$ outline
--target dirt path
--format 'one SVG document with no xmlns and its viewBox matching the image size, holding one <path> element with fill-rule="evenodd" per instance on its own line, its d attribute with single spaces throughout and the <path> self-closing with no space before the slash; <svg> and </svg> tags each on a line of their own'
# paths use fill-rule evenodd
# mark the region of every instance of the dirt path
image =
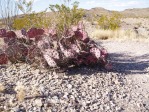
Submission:
<svg viewBox="0 0 149 112">
<path fill-rule="evenodd" d="M 148 73 L 149 71 L 149 43 L 144 41 L 140 42 L 141 41 L 104 41 L 102 42 L 98 42 L 107 49 L 110 55 L 111 61 L 114 65 L 114 67 L 116 70 L 126 72 L 124 73 L 139 74 Z"/>
<path fill-rule="evenodd" d="M 119 72 L 123 72 L 127 75 L 125 75 L 126 80 L 125 85 L 128 89 L 129 87 L 129 93 L 126 94 L 129 96 L 130 96 L 130 101 L 126 103 L 128 103 L 129 104 L 123 104 L 128 106 L 123 109 L 128 112 L 136 112 L 138 107 L 138 111 L 144 111 L 148 112 L 149 110 L 149 43 L 147 42 L 128 41 L 104 41 L 99 43 L 106 48 L 110 54 L 110 59 L 113 64 L 114 69 Z"/>
</svg>

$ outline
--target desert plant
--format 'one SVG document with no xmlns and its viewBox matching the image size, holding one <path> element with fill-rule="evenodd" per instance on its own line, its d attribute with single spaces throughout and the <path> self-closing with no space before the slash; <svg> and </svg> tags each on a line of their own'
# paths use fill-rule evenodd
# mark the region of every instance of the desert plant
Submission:
<svg viewBox="0 0 149 112">
<path fill-rule="evenodd" d="M 102 29 L 108 29 L 115 30 L 119 28 L 120 27 L 121 19 L 121 15 L 120 14 L 116 12 L 111 12 L 113 13 L 109 16 L 105 15 L 101 15 L 101 16 L 98 20 L 97 18 L 98 23 Z"/>
<path fill-rule="evenodd" d="M 69 68 L 69 66 L 82 66 L 80 65 L 93 66 L 98 64 L 102 67 L 106 66 L 108 64 L 107 59 L 107 53 L 105 49 L 100 46 L 97 45 L 94 41 L 90 39 L 85 31 L 79 26 L 81 25 L 73 26 L 73 27 L 67 31 L 67 36 L 61 35 L 61 37 L 58 37 L 57 32 L 54 33 L 50 31 L 47 35 L 43 29 L 32 28 L 30 29 L 26 32 L 26 38 L 23 39 L 27 40 L 22 43 L 21 38 L 17 38 L 17 35 L 12 31 L 4 31 L 2 28 L 1 34 L 3 35 L 2 37 L 5 41 L 6 47 L 2 56 L 0 57 L 2 58 L 0 63 L 3 64 L 7 63 L 8 62 L 6 59 L 5 63 L 4 63 L 2 59 L 6 57 L 9 61 L 13 63 L 20 62 L 28 62 L 32 63 L 37 62 L 38 59 L 38 64 L 42 63 L 45 67 L 54 68 Z"/>
<path fill-rule="evenodd" d="M 33 0 L 29 1 L 25 0 L 19 0 L 18 3 L 17 3 L 20 10 L 23 14 L 22 17 L 19 17 L 14 21 L 13 26 L 14 29 L 19 30 L 23 28 L 28 29 L 32 27 L 41 28 L 45 27 L 44 28 L 50 27 L 49 26 L 51 22 L 50 17 L 49 19 L 46 15 L 46 10 L 38 13 L 36 13 L 32 10 Z"/>
<path fill-rule="evenodd" d="M 137 36 L 137 34 L 132 30 L 124 30 L 120 29 L 116 30 L 107 30 L 101 29 L 97 29 L 93 31 L 91 35 L 91 37 L 95 40 L 104 39 L 102 40 L 111 39 L 117 39 L 115 40 L 122 39 L 123 40 L 128 39 L 126 40 L 130 39 L 128 40 L 133 39 L 138 39 L 136 38 L 140 39 L 139 38 L 141 39 L 143 37 L 139 36 L 141 37 Z"/>
<path fill-rule="evenodd" d="M 3 84 L 1 82 L 0 84 L 0 92 L 4 92 L 5 88 Z"/>
<path fill-rule="evenodd" d="M 32 27 L 40 28 L 44 28 L 42 27 L 47 28 L 49 27 L 51 23 L 51 19 L 46 16 L 45 11 L 42 12 L 38 13 L 34 13 L 34 12 L 30 14 L 27 14 L 20 18 L 18 18 L 14 21 L 13 26 L 14 29 L 19 30 L 23 28 L 28 29 Z"/>
<path fill-rule="evenodd" d="M 137 28 L 138 27 L 141 27 L 142 23 L 140 22 L 136 23 Z"/>
<path fill-rule="evenodd" d="M 56 24 L 54 26 L 56 29 L 58 33 L 59 34 L 61 35 L 64 31 L 64 30 L 68 29 L 73 25 L 77 25 L 78 23 L 82 18 L 84 14 L 84 13 L 83 9 L 80 9 L 78 8 L 79 2 L 75 2 L 72 4 L 72 8 L 71 9 L 69 5 L 68 5 L 70 2 L 70 0 L 67 0 L 63 3 L 65 4 L 60 5 L 56 4 L 57 5 L 50 5 L 50 7 L 49 7 L 51 11 L 55 13 L 55 15 L 53 20 L 54 22 L 52 23 Z"/>
<path fill-rule="evenodd" d="M 0 0 L 0 16 L 2 24 L 4 25 L 6 29 L 12 30 L 12 25 L 18 14 L 18 10 L 17 3 L 13 0 Z"/>
<path fill-rule="evenodd" d="M 98 21 L 98 23 L 102 29 L 108 29 L 109 27 L 109 21 L 107 15 L 102 15 Z"/>
<path fill-rule="evenodd" d="M 17 98 L 19 102 L 20 102 L 24 101 L 25 97 L 25 88 L 21 83 L 17 83 L 17 86 L 15 87 L 16 95 Z"/>
<path fill-rule="evenodd" d="M 107 65 L 108 64 L 107 57 L 108 55 L 106 50 L 102 47 L 97 45 L 94 41 L 90 39 L 86 31 L 85 32 L 84 23 L 80 22 L 83 13 L 81 9 L 78 9 L 78 2 L 75 2 L 72 9 L 68 6 L 66 4 L 58 5 L 51 5 L 50 8 L 53 12 L 55 12 L 56 17 L 54 22 L 55 26 L 53 29 L 50 29 L 46 31 L 44 29 L 36 28 L 32 28 L 28 30 L 22 29 L 22 34 L 25 37 L 21 38 L 17 38 L 19 37 L 12 31 L 7 31 L 4 29 L 0 29 L 0 37 L 3 38 L 6 45 L 3 55 L 0 58 L 0 62 L 1 64 L 6 63 L 9 61 L 13 63 L 20 62 L 26 62 L 32 64 L 36 62 L 38 63 L 37 65 L 41 64 L 48 68 L 68 68 L 71 66 L 80 66 L 84 65 L 88 66 L 101 65 L 99 66 L 108 68 Z M 3 63 L 3 58 L 4 58 L 8 59 L 4 62 Z"/>
<path fill-rule="evenodd" d="M 15 29 L 28 28 L 29 28 L 32 23 L 31 22 L 30 14 L 32 13 L 33 0 L 29 1 L 25 0 L 18 0 L 17 3 L 17 5 L 19 9 L 23 14 L 24 16 L 23 17 L 19 17 L 14 21 L 13 26 Z"/>
<path fill-rule="evenodd" d="M 108 39 L 113 38 L 114 34 L 114 31 L 110 30 L 97 29 L 93 31 L 91 35 L 92 38 L 96 40 L 103 39 L 101 40 L 105 40 Z"/>
<path fill-rule="evenodd" d="M 17 4 L 19 9 L 20 10 L 21 10 L 23 14 L 28 14 L 32 12 L 33 0 L 28 1 L 26 0 L 18 0 Z"/>
</svg>

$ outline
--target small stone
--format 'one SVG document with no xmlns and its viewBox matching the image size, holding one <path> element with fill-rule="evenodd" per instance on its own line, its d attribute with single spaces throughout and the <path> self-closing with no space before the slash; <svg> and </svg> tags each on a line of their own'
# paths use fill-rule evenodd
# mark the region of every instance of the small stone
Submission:
<svg viewBox="0 0 149 112">
<path fill-rule="evenodd" d="M 85 107 L 86 106 L 86 102 L 84 101 L 83 100 L 81 104 L 83 104 L 81 105 Z"/>
<path fill-rule="evenodd" d="M 75 100 L 75 97 L 72 95 L 69 97 L 74 100 Z"/>
<path fill-rule="evenodd" d="M 20 111 L 18 107 L 16 107 L 12 109 L 11 112 L 19 112 Z"/>
<path fill-rule="evenodd" d="M 87 94 L 84 92 L 82 92 L 82 96 L 85 96 Z"/>
<path fill-rule="evenodd" d="M 140 102 L 139 104 L 138 102 L 137 105 L 140 109 L 141 105 Z"/>
<path fill-rule="evenodd" d="M 100 105 L 100 110 L 104 110 L 104 109 L 103 105 Z"/>
<path fill-rule="evenodd" d="M 52 112 L 51 109 L 48 109 L 47 112 Z"/>
<path fill-rule="evenodd" d="M 15 103 L 13 98 L 10 98 L 9 103 L 10 106 L 15 106 L 17 104 Z"/>
<path fill-rule="evenodd" d="M 42 106 L 42 102 L 41 99 L 36 99 L 35 102 L 36 105 L 40 107 Z"/>
<path fill-rule="evenodd" d="M 37 69 L 32 73 L 37 76 L 38 76 L 40 71 L 41 70 Z"/>
<path fill-rule="evenodd" d="M 45 91 L 45 89 L 42 85 L 40 88 L 40 91 L 44 93 Z"/>
<path fill-rule="evenodd" d="M 63 98 L 67 99 L 68 97 L 68 93 L 66 92 L 65 91 Z"/>
<path fill-rule="evenodd" d="M 12 112 L 26 112 L 26 110 L 22 105 L 18 105 L 20 106 L 18 107 L 13 108 Z"/>
<path fill-rule="evenodd" d="M 54 96 L 53 99 L 58 100 L 58 97 L 56 96 Z"/>
<path fill-rule="evenodd" d="M 72 87 L 71 83 L 70 85 L 69 83 L 67 86 L 68 89 L 71 89 Z"/>
<path fill-rule="evenodd" d="M 37 111 L 37 108 L 35 107 L 32 108 L 34 109 L 32 110 Z"/>
<path fill-rule="evenodd" d="M 50 98 L 50 103 L 51 103 L 55 104 L 59 102 L 59 100 L 57 96 L 53 96 L 51 100 Z"/>
<path fill-rule="evenodd" d="M 53 78 L 56 79 L 58 79 L 59 76 L 57 76 L 59 75 L 54 72 L 53 74 Z"/>
<path fill-rule="evenodd" d="M 50 73 L 49 75 L 49 80 L 53 79 L 52 78 L 52 75 Z"/>
<path fill-rule="evenodd" d="M 110 108 L 110 106 L 106 106 L 106 109 L 109 110 Z"/>
<path fill-rule="evenodd" d="M 91 101 L 86 101 L 87 104 L 91 103 L 89 102 Z"/>
<path fill-rule="evenodd" d="M 120 111 L 121 109 L 121 107 L 116 107 L 116 111 Z"/>
</svg>

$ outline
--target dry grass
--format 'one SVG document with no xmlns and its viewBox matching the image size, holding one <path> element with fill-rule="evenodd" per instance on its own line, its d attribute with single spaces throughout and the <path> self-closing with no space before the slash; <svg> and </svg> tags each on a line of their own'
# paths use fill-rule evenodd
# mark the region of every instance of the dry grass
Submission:
<svg viewBox="0 0 149 112">
<path fill-rule="evenodd" d="M 16 96 L 19 102 L 20 100 L 20 102 L 24 101 L 25 97 L 25 87 L 20 83 L 19 82 L 15 88 L 15 90 L 17 94 Z"/>
<path fill-rule="evenodd" d="M 100 39 L 104 40 L 109 39 L 127 39 L 131 40 L 132 38 L 132 40 L 135 39 L 145 39 L 142 37 L 137 35 L 134 31 L 130 30 L 121 30 L 121 29 L 113 31 L 114 30 L 107 30 L 97 29 L 93 31 L 91 35 L 92 38 L 96 40 Z"/>
<path fill-rule="evenodd" d="M 0 83 L 0 92 L 4 92 L 5 88 L 3 84 Z"/>
<path fill-rule="evenodd" d="M 114 33 L 110 30 L 94 30 L 91 35 L 91 37 L 94 39 L 98 39 L 96 40 L 101 39 L 105 40 L 111 38 L 112 38 L 113 34 Z"/>
<path fill-rule="evenodd" d="M 4 44 L 4 41 L 1 37 L 0 40 L 0 47 L 1 49 Z"/>
</svg>

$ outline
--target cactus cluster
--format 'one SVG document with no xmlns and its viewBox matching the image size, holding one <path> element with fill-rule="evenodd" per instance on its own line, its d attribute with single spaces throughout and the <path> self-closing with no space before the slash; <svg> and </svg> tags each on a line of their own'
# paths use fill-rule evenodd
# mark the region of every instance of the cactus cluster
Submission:
<svg viewBox="0 0 149 112">
<path fill-rule="evenodd" d="M 13 63 L 20 62 L 24 62 L 33 63 L 37 60 L 43 65 L 46 67 L 53 68 L 64 68 L 72 66 L 79 66 L 84 65 L 88 66 L 99 65 L 102 67 L 106 67 L 108 65 L 107 58 L 108 54 L 106 50 L 102 47 L 98 45 L 91 39 L 89 37 L 86 31 L 85 31 L 82 23 L 78 24 L 80 25 L 74 26 L 73 26 L 69 29 L 65 30 L 61 36 L 57 35 L 56 30 L 54 29 L 46 30 L 42 29 L 32 28 L 27 31 L 24 29 L 21 30 L 22 36 L 17 36 L 15 32 L 13 31 L 7 31 L 4 29 L 0 29 L 0 38 L 3 38 L 5 43 L 4 49 L 0 50 L 0 64 L 7 64 L 9 61 Z"/>
</svg>

